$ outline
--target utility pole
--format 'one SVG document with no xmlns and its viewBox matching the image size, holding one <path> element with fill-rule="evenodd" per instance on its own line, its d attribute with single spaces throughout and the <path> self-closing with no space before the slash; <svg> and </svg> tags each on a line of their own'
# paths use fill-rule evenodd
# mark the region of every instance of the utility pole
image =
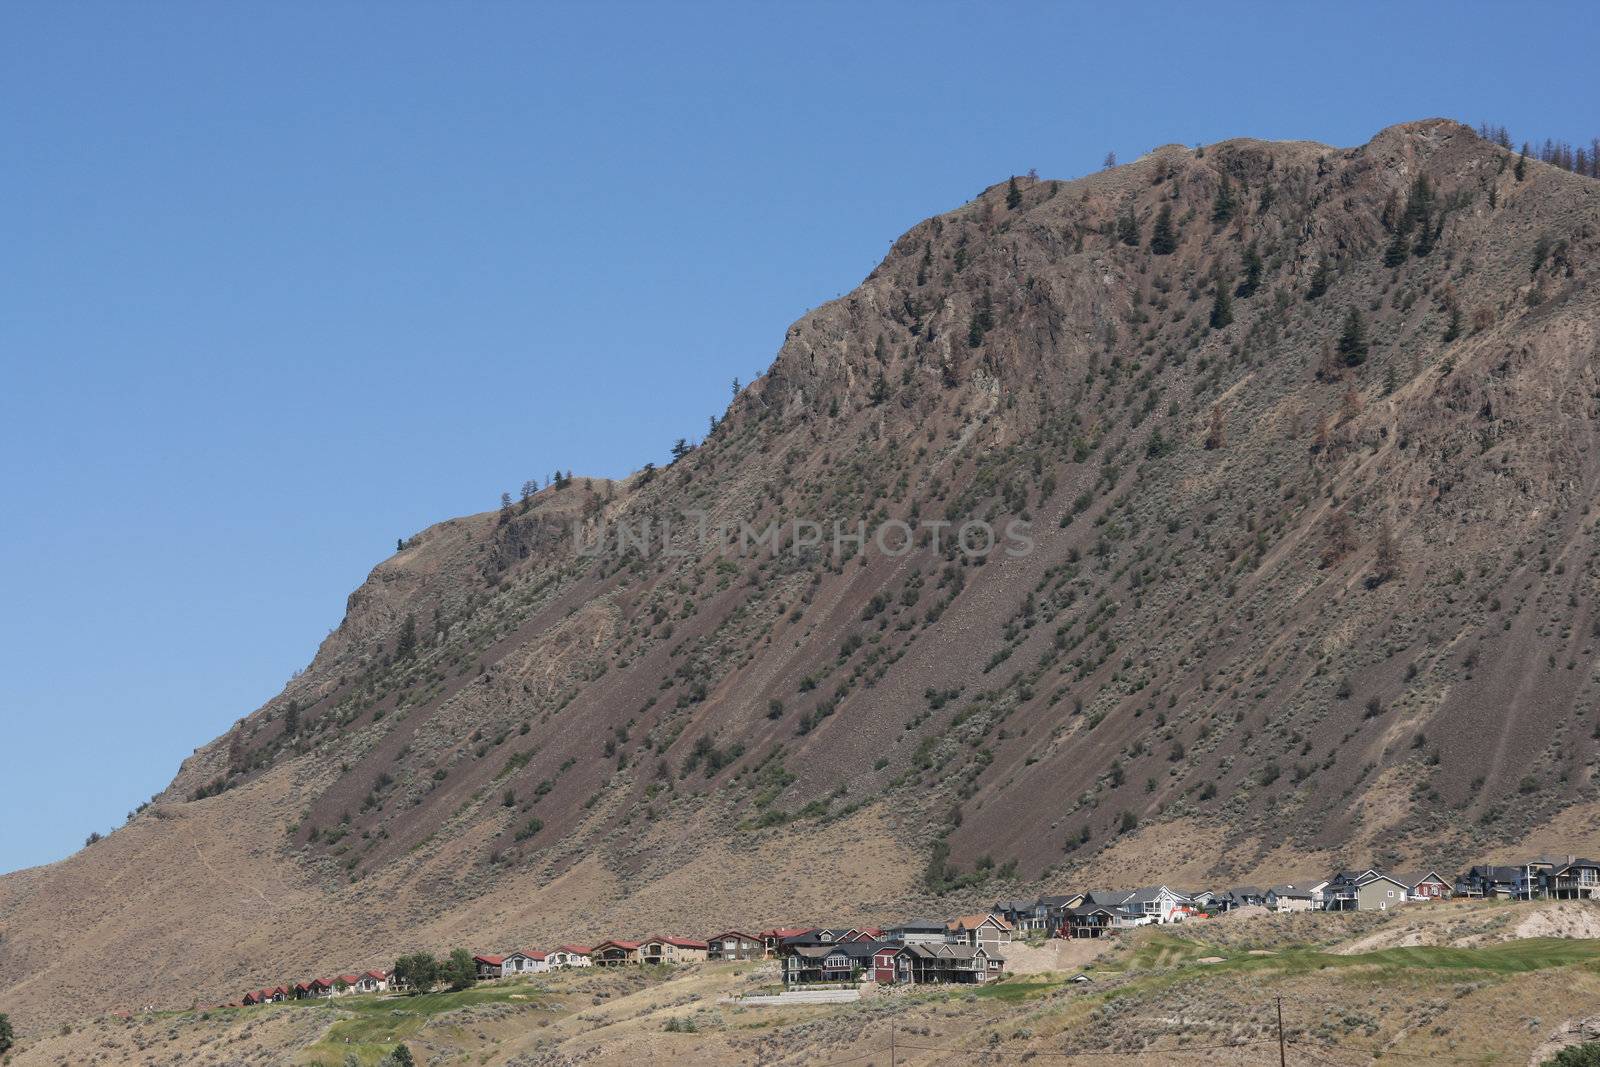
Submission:
<svg viewBox="0 0 1600 1067">
<path fill-rule="evenodd" d="M 1283 1026 L 1282 999 L 1281 994 L 1276 996 L 1278 1039 L 1280 1055 L 1280 1067 L 1286 1067 L 1286 1059 L 1285 1042 Z"/>
</svg>

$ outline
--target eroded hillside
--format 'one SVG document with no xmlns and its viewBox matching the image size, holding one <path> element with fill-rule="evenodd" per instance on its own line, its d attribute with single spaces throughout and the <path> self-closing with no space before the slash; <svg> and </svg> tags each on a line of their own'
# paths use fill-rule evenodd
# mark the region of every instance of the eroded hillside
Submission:
<svg viewBox="0 0 1600 1067">
<path fill-rule="evenodd" d="M 578 478 L 500 510 L 432 526 L 375 569 L 310 667 L 277 697 L 186 762 L 170 789 L 128 827 L 62 865 L 0 880 L 0 1002 L 34 1006 L 70 974 L 84 928 L 141 950 L 181 987 L 394 953 L 429 938 L 527 939 L 701 924 L 824 920 L 842 909 L 881 919 L 936 892 L 992 893 L 1017 881 L 1192 881 L 1285 873 L 1338 858 L 1455 862 L 1560 831 L 1563 849 L 1596 841 L 1596 432 L 1600 183 L 1515 156 L 1448 121 L 1395 126 L 1359 149 L 1249 141 L 1157 150 L 1137 162 L 1072 182 L 1015 179 L 909 231 L 857 290 L 794 323 L 769 373 L 743 390 L 705 442 L 670 466 L 614 482 Z M 912 551 L 744 548 L 738 532 L 802 520 L 849 532 L 898 520 L 917 531 Z M 1025 523 L 1031 552 L 965 552 L 950 533 L 971 521 Z M 257 931 L 261 945 L 196 962 L 181 914 L 219 931 Z M 615 532 L 650 522 L 655 551 L 615 551 Z M 581 553 L 574 523 L 610 547 Z M 810 880 L 823 858 L 841 879 Z"/>
</svg>

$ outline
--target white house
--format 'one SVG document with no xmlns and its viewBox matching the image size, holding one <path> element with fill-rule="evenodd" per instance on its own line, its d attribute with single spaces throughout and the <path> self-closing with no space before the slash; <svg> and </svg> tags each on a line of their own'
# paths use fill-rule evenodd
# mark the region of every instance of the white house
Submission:
<svg viewBox="0 0 1600 1067">
<path fill-rule="evenodd" d="M 519 951 L 511 953 L 502 958 L 500 966 L 501 976 L 507 976 L 545 972 L 549 970 L 547 954 L 539 951 Z"/>
<path fill-rule="evenodd" d="M 587 967 L 592 966 L 593 962 L 590 948 L 584 946 L 570 945 L 560 945 L 557 949 L 546 954 L 546 964 L 548 969 L 557 969 L 571 967 Z"/>
<path fill-rule="evenodd" d="M 355 992 L 362 993 L 386 992 L 390 986 L 389 976 L 386 972 L 377 970 L 370 970 L 358 976 L 352 987 Z"/>
</svg>

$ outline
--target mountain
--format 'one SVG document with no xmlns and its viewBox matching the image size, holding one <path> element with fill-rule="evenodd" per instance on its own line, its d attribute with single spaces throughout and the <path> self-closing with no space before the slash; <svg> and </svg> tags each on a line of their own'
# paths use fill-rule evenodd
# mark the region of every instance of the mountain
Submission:
<svg viewBox="0 0 1600 1067">
<path fill-rule="evenodd" d="M 383 964 L 402 951 L 834 919 L 870 920 L 1055 885 L 1280 878 L 1345 860 L 1453 863 L 1530 848 L 1600 846 L 1596 456 L 1600 183 L 1509 152 L 1451 121 L 1393 126 L 1360 148 L 1237 140 L 1195 149 L 1163 146 L 1136 162 L 1069 182 L 1016 177 L 907 232 L 859 288 L 791 325 L 769 373 L 740 391 L 703 444 L 619 482 L 579 477 L 407 538 L 350 598 L 345 619 L 286 690 L 185 761 L 171 786 L 126 826 L 64 862 L 0 878 L 0 1009 L 34 1026 L 80 1007 L 219 1000 L 264 981 Z"/>
</svg>

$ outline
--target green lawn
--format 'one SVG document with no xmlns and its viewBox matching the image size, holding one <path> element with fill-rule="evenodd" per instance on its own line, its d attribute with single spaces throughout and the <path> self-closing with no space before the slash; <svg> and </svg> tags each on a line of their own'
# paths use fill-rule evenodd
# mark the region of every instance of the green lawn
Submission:
<svg viewBox="0 0 1600 1067">
<path fill-rule="evenodd" d="M 353 1054 L 365 1065 L 375 1064 L 393 1050 L 396 1044 L 417 1035 L 432 1016 L 476 1005 L 509 1003 L 530 1004 L 548 991 L 537 983 L 518 982 L 506 984 L 484 985 L 457 992 L 442 992 L 396 997 L 378 994 L 342 997 L 334 1001 L 289 1001 L 277 1010 L 323 1011 L 335 1020 L 320 1040 L 308 1050 L 308 1063 L 342 1067 L 348 1054 Z"/>
</svg>

